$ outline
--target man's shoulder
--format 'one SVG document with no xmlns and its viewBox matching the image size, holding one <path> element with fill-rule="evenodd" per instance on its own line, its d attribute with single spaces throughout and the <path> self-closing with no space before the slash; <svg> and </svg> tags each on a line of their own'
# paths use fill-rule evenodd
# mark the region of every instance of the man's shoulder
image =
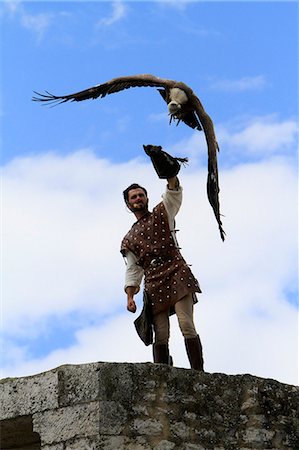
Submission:
<svg viewBox="0 0 299 450">
<path fill-rule="evenodd" d="M 130 246 L 131 230 L 129 230 L 125 236 L 123 238 L 121 242 L 120 249 L 120 251 L 123 255 L 123 257 L 128 250 L 129 250 Z"/>
<path fill-rule="evenodd" d="M 160 211 L 164 212 L 165 210 L 165 206 L 163 201 L 159 202 L 155 207 L 154 206 L 153 213 L 162 212 Z"/>
<path fill-rule="evenodd" d="M 126 234 L 124 236 L 122 240 L 123 243 L 124 241 L 129 239 L 132 235 L 132 234 L 134 227 L 135 224 L 133 224 Z"/>
</svg>

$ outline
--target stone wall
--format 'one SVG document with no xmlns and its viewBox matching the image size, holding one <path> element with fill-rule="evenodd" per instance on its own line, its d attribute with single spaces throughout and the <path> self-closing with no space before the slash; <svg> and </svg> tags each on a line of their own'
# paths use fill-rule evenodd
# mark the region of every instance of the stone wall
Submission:
<svg viewBox="0 0 299 450">
<path fill-rule="evenodd" d="M 299 449 L 299 388 L 272 380 L 259 378 L 249 375 L 229 376 L 222 374 L 199 373 L 195 371 L 149 363 L 141 364 L 115 363 L 95 363 L 80 365 L 66 365 L 45 373 L 29 377 L 1 380 L 1 449 L 30 450 L 126 450 L 196 450 L 211 449 L 218 450 Z"/>
</svg>

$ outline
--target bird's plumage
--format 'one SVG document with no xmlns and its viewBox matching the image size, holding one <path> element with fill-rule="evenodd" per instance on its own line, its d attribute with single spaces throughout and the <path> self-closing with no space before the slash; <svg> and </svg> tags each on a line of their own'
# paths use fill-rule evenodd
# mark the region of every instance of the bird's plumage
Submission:
<svg viewBox="0 0 299 450">
<path fill-rule="evenodd" d="M 219 149 L 214 130 L 213 122 L 204 109 L 199 99 L 194 93 L 192 89 L 184 83 L 173 80 L 161 78 L 148 74 L 141 74 L 139 75 L 127 76 L 115 78 L 105 83 L 68 95 L 58 96 L 51 94 L 47 91 L 43 94 L 35 92 L 36 96 L 32 98 L 33 101 L 44 102 L 54 104 L 92 99 L 102 98 L 113 93 L 134 87 L 156 87 L 167 104 L 169 109 L 170 121 L 177 120 L 177 124 L 181 121 L 193 129 L 202 130 L 203 128 L 208 148 L 208 173 L 207 188 L 208 198 L 214 212 L 219 228 L 222 240 L 224 240 L 225 233 L 222 227 L 219 204 L 219 185 L 218 176 L 217 153 Z"/>
</svg>

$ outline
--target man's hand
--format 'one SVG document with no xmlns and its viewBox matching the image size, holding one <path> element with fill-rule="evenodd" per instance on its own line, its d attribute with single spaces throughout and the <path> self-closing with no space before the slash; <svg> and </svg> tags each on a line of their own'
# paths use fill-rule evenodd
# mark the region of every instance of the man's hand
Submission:
<svg viewBox="0 0 299 450">
<path fill-rule="evenodd" d="M 167 179 L 168 187 L 168 189 L 173 190 L 178 190 L 179 184 L 179 180 L 177 176 Z"/>
<path fill-rule="evenodd" d="M 127 310 L 133 313 L 135 313 L 137 309 L 136 304 L 133 298 L 131 297 L 129 298 L 128 296 L 127 305 Z"/>
<path fill-rule="evenodd" d="M 127 286 L 126 290 L 127 296 L 127 310 L 133 313 L 135 313 L 137 309 L 136 304 L 133 297 L 134 297 L 134 293 L 135 294 L 139 291 L 139 287 L 135 286 Z"/>
</svg>

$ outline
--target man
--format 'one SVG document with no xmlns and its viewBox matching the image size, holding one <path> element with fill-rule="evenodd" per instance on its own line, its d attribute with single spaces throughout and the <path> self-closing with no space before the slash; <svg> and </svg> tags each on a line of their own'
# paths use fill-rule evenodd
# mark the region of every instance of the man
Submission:
<svg viewBox="0 0 299 450">
<path fill-rule="evenodd" d="M 180 329 L 184 337 L 187 354 L 192 368 L 203 372 L 203 360 L 201 343 L 193 322 L 193 306 L 197 301 L 195 292 L 201 292 L 198 282 L 180 253 L 175 234 L 175 223 L 174 219 L 180 208 L 182 201 L 182 188 L 176 175 L 167 178 L 167 186 L 161 202 L 150 212 L 148 208 L 148 198 L 146 189 L 135 183 L 129 186 L 123 193 L 127 207 L 133 212 L 137 220 L 124 238 L 121 244 L 121 251 L 127 260 L 126 272 L 125 291 L 127 295 L 127 309 L 134 314 L 137 310 L 134 295 L 139 292 L 141 282 L 144 275 L 144 290 L 151 308 L 154 333 L 153 355 L 155 363 L 169 364 L 171 359 L 169 355 L 169 315 L 176 313 Z M 159 147 L 154 147 L 154 151 L 161 157 L 164 153 L 168 157 L 172 158 Z M 159 172 L 154 164 L 155 169 L 160 177 Z"/>
</svg>

